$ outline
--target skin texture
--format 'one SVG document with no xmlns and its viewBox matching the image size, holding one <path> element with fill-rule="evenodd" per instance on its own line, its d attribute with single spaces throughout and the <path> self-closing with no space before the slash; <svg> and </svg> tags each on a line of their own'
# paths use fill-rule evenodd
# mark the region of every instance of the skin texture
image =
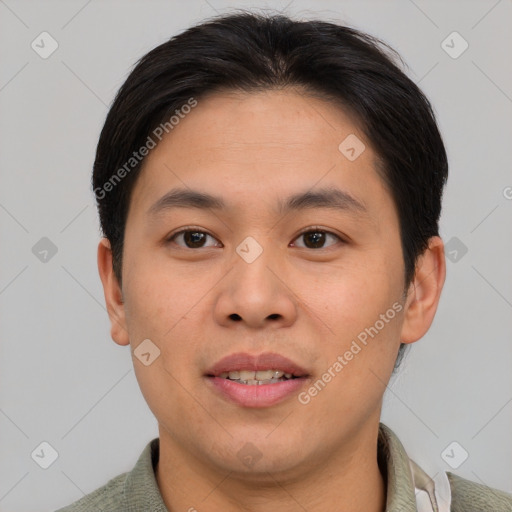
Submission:
<svg viewBox="0 0 512 512">
<path fill-rule="evenodd" d="M 135 372 L 143 394 L 159 423 L 160 454 L 156 478 L 169 511 L 268 511 L 270 504 L 281 511 L 295 511 L 304 508 L 311 512 L 333 510 L 378 512 L 385 509 L 386 487 L 377 463 L 377 435 L 383 397 L 401 341 L 409 344 L 421 338 L 431 325 L 445 278 L 445 263 L 442 239 L 433 236 L 425 253 L 419 258 L 415 278 L 404 296 L 404 267 L 397 214 L 390 193 L 376 171 L 375 153 L 355 122 L 338 106 L 290 89 L 252 93 L 217 93 L 199 100 L 198 106 L 177 125 L 148 156 L 132 196 L 125 230 L 122 291 L 114 276 L 109 241 L 103 238 L 98 245 L 98 263 L 114 341 L 133 350 L 148 337 L 162 352 L 149 367 L 133 357 Z M 304 367 L 311 376 L 303 391 L 320 378 L 351 345 L 357 335 L 377 322 L 396 303 L 402 308 L 307 404 L 300 403 L 296 394 L 271 407 L 255 409 L 236 405 L 213 391 L 203 375 L 221 357 L 236 352 L 278 352 Z M 306 209 L 285 215 L 275 212 L 276 203 L 292 194 L 330 186 L 345 190 L 365 206 L 366 214 L 351 210 Z M 225 211 L 176 208 L 150 218 L 146 211 L 163 195 L 174 187 L 184 187 L 221 196 L 229 206 Z M 349 161 L 337 147 L 350 134 L 355 134 L 367 147 L 355 161 Z M 254 238 L 264 250 L 256 260 L 248 264 L 235 250 L 248 235 Z M 170 235 L 188 227 L 208 234 L 200 248 L 188 248 L 184 236 L 166 242 Z M 262 456 L 251 468 L 243 464 L 237 454 L 250 441 Z M 306 232 L 320 229 L 333 233 L 315 248 Z"/>
</svg>

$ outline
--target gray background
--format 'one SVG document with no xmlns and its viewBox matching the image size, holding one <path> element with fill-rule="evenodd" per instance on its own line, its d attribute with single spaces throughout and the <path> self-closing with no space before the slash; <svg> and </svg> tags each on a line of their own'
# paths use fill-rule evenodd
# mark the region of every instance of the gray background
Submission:
<svg viewBox="0 0 512 512">
<path fill-rule="evenodd" d="M 107 480 L 131 468 L 148 440 L 158 435 L 156 423 L 142 397 L 134 375 L 128 347 L 120 347 L 110 339 L 109 325 L 96 265 L 96 249 L 100 234 L 90 179 L 95 147 L 110 102 L 136 60 L 155 46 L 194 23 L 231 7 L 276 8 L 303 18 L 317 17 L 349 24 L 380 37 L 396 48 L 410 66 L 408 72 L 432 100 L 449 154 L 450 172 L 440 230 L 455 260 L 447 262 L 447 280 L 437 315 L 429 334 L 413 346 L 400 374 L 390 382 L 382 418 L 399 436 L 410 455 L 432 475 L 444 470 L 512 492 L 512 199 L 511 147 L 512 139 L 512 1 L 321 1 L 229 2 L 218 0 L 165 1 L 0 1 L 0 146 L 0 262 L 0 512 L 52 511 L 103 485 Z M 58 452 L 58 459 L 47 469 L 42 469 L 30 455 L 45 440 Z M 30 47 L 42 31 L 48 31 L 60 46 L 45 60 Z M 457 59 L 447 54 L 440 43 L 456 30 L 470 45 Z M 45 236 L 59 251 L 42 262 L 31 250 Z M 460 461 L 465 449 L 470 456 L 454 471 L 446 461 Z M 451 38 L 452 53 L 461 49 L 461 40 Z"/>
</svg>

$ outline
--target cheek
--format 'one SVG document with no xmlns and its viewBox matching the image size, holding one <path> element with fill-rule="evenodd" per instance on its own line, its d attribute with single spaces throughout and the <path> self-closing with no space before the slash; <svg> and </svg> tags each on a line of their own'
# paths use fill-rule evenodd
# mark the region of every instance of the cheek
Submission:
<svg viewBox="0 0 512 512">
<path fill-rule="evenodd" d="M 198 300 L 187 289 L 162 273 L 160 269 L 153 267 L 146 273 L 143 265 L 139 264 L 136 278 L 132 278 L 127 286 L 126 297 L 126 320 L 132 347 L 133 361 L 136 377 L 143 395 L 150 409 L 157 418 L 165 418 L 177 414 L 184 418 L 183 404 L 188 404 L 189 410 L 185 413 L 193 416 L 194 412 L 187 393 L 182 390 L 191 388 L 191 375 L 189 369 L 194 366 L 194 358 L 198 351 L 198 338 L 191 319 L 187 318 L 187 313 Z M 144 365 L 134 352 L 139 344 L 148 338 L 159 350 L 158 355 L 150 365 Z"/>
<path fill-rule="evenodd" d="M 207 293 L 211 285 L 207 280 L 191 274 L 173 270 L 169 264 L 159 264 L 156 259 L 147 259 L 141 258 L 133 262 L 137 269 L 126 284 L 126 321 L 133 350 L 143 339 L 150 339 L 161 350 L 158 362 L 162 369 L 178 379 L 189 379 L 186 368 L 194 365 L 194 355 L 201 349 L 201 333 L 204 341 L 204 335 L 202 317 L 204 309 L 209 307 Z"/>
<path fill-rule="evenodd" d="M 169 264 L 143 253 L 139 253 L 136 257 L 126 261 L 127 275 L 124 286 L 125 298 L 125 307 L 130 334 L 135 333 L 139 336 L 149 337 L 154 336 L 158 338 L 163 336 L 186 314 L 194 300 L 194 286 L 176 272 L 172 271 Z M 135 269 L 131 273 L 130 269 Z"/>
<path fill-rule="evenodd" d="M 367 412 L 378 403 L 384 390 L 382 382 L 388 382 L 393 368 L 400 341 L 400 335 L 403 319 L 401 277 L 402 267 L 399 257 L 393 256 L 394 261 L 380 251 L 366 251 L 364 256 L 356 258 L 357 262 L 337 271 L 330 272 L 329 278 L 318 282 L 311 280 L 313 290 L 308 303 L 329 328 L 322 340 L 324 372 L 332 371 L 336 376 L 318 401 L 318 407 L 334 407 L 340 415 L 346 414 L 357 403 L 367 403 Z M 337 400 L 336 394 L 345 396 L 345 400 Z"/>
<path fill-rule="evenodd" d="M 297 276 L 295 289 L 303 302 L 317 313 L 334 332 L 334 335 L 343 339 L 357 335 L 358 331 L 371 325 L 397 301 L 401 299 L 401 265 L 393 267 L 386 263 L 386 258 L 382 255 L 375 252 L 370 256 L 361 253 L 355 255 L 352 262 L 345 260 L 342 265 L 329 267 L 328 272 L 319 276 L 313 277 L 306 272 L 300 271 Z"/>
</svg>

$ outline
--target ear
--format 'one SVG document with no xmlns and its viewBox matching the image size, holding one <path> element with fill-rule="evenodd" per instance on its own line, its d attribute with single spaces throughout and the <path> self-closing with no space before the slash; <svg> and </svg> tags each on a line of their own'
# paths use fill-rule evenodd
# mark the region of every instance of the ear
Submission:
<svg viewBox="0 0 512 512">
<path fill-rule="evenodd" d="M 428 247 L 418 259 L 416 266 L 415 275 L 408 289 L 401 335 L 401 342 L 406 344 L 415 342 L 425 335 L 431 325 L 435 315 L 446 276 L 446 265 L 443 240 L 438 236 L 430 237 Z"/>
<path fill-rule="evenodd" d="M 103 286 L 106 305 L 111 324 L 111 336 L 114 341 L 120 345 L 128 345 L 129 341 L 128 332 L 126 327 L 125 308 L 121 288 L 115 275 L 113 269 L 113 263 L 112 252 L 110 242 L 107 238 L 102 238 L 98 245 L 97 260 L 99 273 Z"/>
</svg>

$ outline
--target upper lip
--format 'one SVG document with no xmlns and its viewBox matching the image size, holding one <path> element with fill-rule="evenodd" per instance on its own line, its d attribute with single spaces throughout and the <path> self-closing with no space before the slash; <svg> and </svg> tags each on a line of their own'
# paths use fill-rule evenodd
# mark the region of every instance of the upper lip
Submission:
<svg viewBox="0 0 512 512">
<path fill-rule="evenodd" d="M 216 362 L 211 368 L 206 371 L 206 376 L 217 376 L 224 372 L 243 370 L 250 370 L 254 371 L 274 369 L 283 371 L 286 373 L 290 373 L 297 377 L 303 377 L 308 375 L 306 370 L 286 357 L 276 353 L 267 352 L 255 355 L 240 352 L 234 353 L 223 358 Z"/>
</svg>

